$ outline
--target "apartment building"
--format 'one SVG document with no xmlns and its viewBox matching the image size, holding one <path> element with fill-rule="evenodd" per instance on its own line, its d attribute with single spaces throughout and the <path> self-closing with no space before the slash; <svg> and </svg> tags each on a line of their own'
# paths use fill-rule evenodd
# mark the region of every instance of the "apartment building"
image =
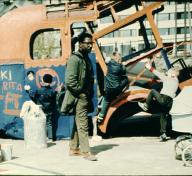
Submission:
<svg viewBox="0 0 192 176">
<path fill-rule="evenodd" d="M 191 55 L 192 47 L 190 43 L 189 41 L 192 41 L 191 19 L 192 13 L 192 4 L 190 1 L 186 2 L 182 1 L 166 1 L 164 4 L 164 9 L 160 12 L 154 15 L 154 19 L 159 31 L 163 41 L 164 45 L 165 46 L 175 51 L 171 53 L 179 55 L 186 53 L 187 56 Z M 108 34 L 99 40 L 99 44 L 104 52 L 108 54 L 115 50 L 117 50 L 121 52 L 123 56 L 142 49 L 145 47 L 144 42 L 142 35 L 142 30 L 140 30 L 140 25 L 138 21 L 117 31 Z M 145 26 L 149 42 L 152 47 L 156 45 L 154 38 L 146 18 L 144 21 L 144 26 Z M 113 19 L 109 16 L 98 21 L 98 26 L 100 30 L 104 27 L 113 23 Z M 136 11 L 135 7 L 131 7 L 131 8 L 118 13 L 120 19 L 124 18 L 129 15 L 134 13 Z M 187 45 L 178 45 L 185 40 L 189 42 Z M 178 46 L 176 50 L 174 46 Z"/>
</svg>

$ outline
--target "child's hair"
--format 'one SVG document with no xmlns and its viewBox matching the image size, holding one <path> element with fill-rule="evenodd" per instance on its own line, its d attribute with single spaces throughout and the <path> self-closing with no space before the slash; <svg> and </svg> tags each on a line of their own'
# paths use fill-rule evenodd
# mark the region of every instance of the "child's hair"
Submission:
<svg viewBox="0 0 192 176">
<path fill-rule="evenodd" d="M 43 81 L 46 83 L 52 83 L 52 79 L 53 79 L 52 75 L 48 74 L 45 74 L 43 77 Z"/>
<path fill-rule="evenodd" d="M 27 73 L 27 77 L 31 72 L 33 75 L 35 74 L 34 71 L 28 71 Z"/>
<path fill-rule="evenodd" d="M 111 58 L 115 60 L 120 63 L 122 60 L 121 55 L 116 51 L 114 51 Z"/>
</svg>

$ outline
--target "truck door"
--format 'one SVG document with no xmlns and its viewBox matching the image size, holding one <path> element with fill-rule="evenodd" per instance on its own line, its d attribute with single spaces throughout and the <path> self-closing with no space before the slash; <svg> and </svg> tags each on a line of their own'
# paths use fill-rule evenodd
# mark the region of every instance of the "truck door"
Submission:
<svg viewBox="0 0 192 176">
<path fill-rule="evenodd" d="M 42 79 L 43 75 L 47 73 L 51 74 L 53 77 L 53 81 L 52 86 L 55 88 L 59 85 L 64 81 L 64 69 L 66 61 L 63 56 L 63 48 L 65 47 L 62 47 L 63 42 L 62 37 L 62 29 L 58 28 L 43 28 L 45 29 L 40 29 L 33 32 L 28 41 L 28 52 L 26 58 L 25 64 L 26 72 L 25 76 L 27 77 L 27 73 L 32 70 L 34 71 L 35 75 L 35 83 L 38 89 L 43 84 Z"/>
</svg>

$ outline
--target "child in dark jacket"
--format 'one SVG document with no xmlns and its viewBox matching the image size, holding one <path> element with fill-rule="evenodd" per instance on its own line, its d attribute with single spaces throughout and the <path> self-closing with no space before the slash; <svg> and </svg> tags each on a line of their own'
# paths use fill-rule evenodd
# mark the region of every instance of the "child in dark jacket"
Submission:
<svg viewBox="0 0 192 176">
<path fill-rule="evenodd" d="M 53 128 L 53 117 L 54 109 L 56 109 L 56 96 L 57 92 L 56 91 L 52 89 L 51 85 L 52 81 L 52 76 L 49 74 L 45 74 L 43 77 L 43 81 L 44 83 L 42 87 L 40 89 L 36 90 L 29 89 L 28 91 L 29 95 L 34 102 L 39 105 L 42 105 L 42 109 L 46 116 L 46 120 L 47 132 L 48 138 L 54 140 L 52 141 L 56 140 L 56 136 L 55 131 Z"/>
<path fill-rule="evenodd" d="M 110 61 L 107 64 L 107 70 L 108 68 L 107 74 L 105 77 L 105 83 L 104 81 L 105 90 L 105 94 L 103 100 L 102 99 L 101 110 L 99 114 L 98 113 L 97 121 L 99 124 L 102 123 L 105 116 L 107 112 L 109 104 L 119 95 L 123 92 L 122 91 L 128 88 L 128 78 L 126 75 L 126 70 L 124 66 L 122 65 L 121 61 L 121 57 L 118 52 L 114 52 L 112 56 Z"/>
</svg>

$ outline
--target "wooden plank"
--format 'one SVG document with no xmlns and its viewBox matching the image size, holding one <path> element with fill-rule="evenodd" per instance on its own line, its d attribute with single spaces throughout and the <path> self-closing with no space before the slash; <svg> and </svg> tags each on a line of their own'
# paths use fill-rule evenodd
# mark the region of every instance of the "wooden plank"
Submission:
<svg viewBox="0 0 192 176">
<path fill-rule="evenodd" d="M 161 5 L 162 5 L 162 2 L 156 2 L 152 4 L 141 10 L 136 12 L 121 20 L 119 20 L 115 23 L 111 25 L 110 25 L 103 29 L 99 31 L 94 33 L 93 36 L 94 39 L 96 40 L 100 38 L 109 33 L 121 28 L 126 25 L 129 24 L 135 20 L 141 17 L 142 16 L 146 15 L 148 12 L 149 10 L 152 13 L 153 10 L 157 8 Z M 153 25 L 152 26 L 153 28 Z"/>
<path fill-rule="evenodd" d="M 182 81 L 179 85 L 179 87 L 181 90 L 186 86 L 192 86 L 192 79 L 188 79 L 190 80 L 187 80 L 183 82 Z"/>
</svg>

